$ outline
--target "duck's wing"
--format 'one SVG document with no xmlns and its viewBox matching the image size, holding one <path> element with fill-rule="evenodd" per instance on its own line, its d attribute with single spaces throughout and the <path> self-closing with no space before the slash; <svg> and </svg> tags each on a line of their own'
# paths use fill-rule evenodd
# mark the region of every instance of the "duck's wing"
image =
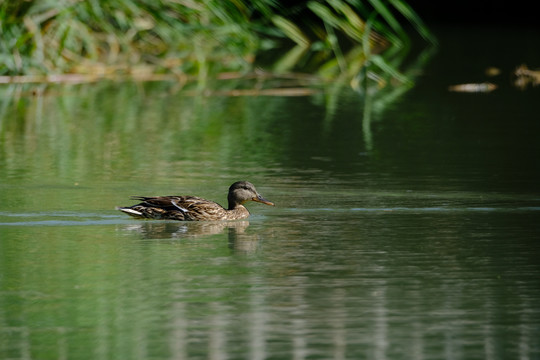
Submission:
<svg viewBox="0 0 540 360">
<path fill-rule="evenodd" d="M 131 198 L 133 199 L 142 201 L 138 206 L 157 208 L 169 211 L 179 211 L 185 214 L 187 218 L 193 218 L 193 220 L 200 218 L 205 218 L 209 216 L 213 218 L 217 214 L 222 212 L 225 210 L 222 206 L 215 202 L 194 196 L 162 196 L 152 197 L 136 196 Z"/>
<path fill-rule="evenodd" d="M 139 196 L 132 196 L 131 199 L 141 201 L 140 206 L 155 207 L 165 209 L 174 209 L 175 207 L 173 203 L 181 202 L 182 196 L 157 196 L 153 197 Z"/>
<path fill-rule="evenodd" d="M 191 207 L 198 204 L 211 204 L 220 205 L 216 203 L 199 197 L 193 196 L 158 196 L 154 197 L 136 196 L 132 196 L 131 199 L 142 201 L 141 205 L 164 208 L 178 209 L 178 207 L 187 208 Z"/>
</svg>

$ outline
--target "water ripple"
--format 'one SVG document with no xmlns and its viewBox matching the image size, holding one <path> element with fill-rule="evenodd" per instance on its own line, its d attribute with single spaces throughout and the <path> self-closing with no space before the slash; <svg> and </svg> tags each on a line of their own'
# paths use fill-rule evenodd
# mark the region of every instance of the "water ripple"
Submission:
<svg viewBox="0 0 540 360">
<path fill-rule="evenodd" d="M 112 215 L 92 213 L 62 212 L 44 212 L 18 213 L 0 212 L 0 226 L 51 226 L 94 225 L 125 224 L 134 222 L 119 215 Z M 27 220 L 30 218 L 35 218 L 35 220 Z M 5 221 L 9 219 L 14 221 Z"/>
<path fill-rule="evenodd" d="M 540 207 L 530 206 L 532 207 L 392 207 L 370 208 L 365 207 L 343 208 L 330 208 L 326 207 L 322 208 L 291 208 L 288 210 L 295 212 L 318 212 L 322 211 L 343 212 L 527 212 L 540 211 Z"/>
</svg>

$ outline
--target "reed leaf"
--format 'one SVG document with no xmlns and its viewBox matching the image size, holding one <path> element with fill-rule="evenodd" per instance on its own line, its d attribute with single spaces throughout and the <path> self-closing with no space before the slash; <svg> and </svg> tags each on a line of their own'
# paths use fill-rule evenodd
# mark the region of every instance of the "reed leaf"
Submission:
<svg viewBox="0 0 540 360">
<path fill-rule="evenodd" d="M 365 21 L 361 19 L 357 13 L 346 3 L 338 0 L 328 0 L 329 4 L 337 11 L 344 16 L 344 20 L 340 22 L 342 30 L 349 36 L 353 39 L 357 41 L 361 41 L 365 26 Z"/>
<path fill-rule="evenodd" d="M 309 39 L 302 31 L 302 30 L 291 21 L 281 16 L 276 15 L 272 17 L 272 21 L 287 37 L 293 41 L 298 45 L 302 47 L 308 47 L 310 43 Z"/>
<path fill-rule="evenodd" d="M 437 41 L 425 25 L 420 17 L 416 13 L 408 4 L 401 0 L 389 0 L 392 5 L 398 10 L 400 14 L 404 16 L 415 28 L 422 37 L 433 44 L 437 44 Z"/>
</svg>

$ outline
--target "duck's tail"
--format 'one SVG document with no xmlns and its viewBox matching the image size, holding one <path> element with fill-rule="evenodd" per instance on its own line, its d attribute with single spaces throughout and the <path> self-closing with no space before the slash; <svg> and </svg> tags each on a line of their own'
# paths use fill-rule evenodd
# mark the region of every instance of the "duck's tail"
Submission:
<svg viewBox="0 0 540 360">
<path fill-rule="evenodd" d="M 132 209 L 128 207 L 116 207 L 116 211 L 117 210 L 121 211 L 133 217 L 138 218 L 145 218 L 144 214 L 142 212 Z"/>
</svg>

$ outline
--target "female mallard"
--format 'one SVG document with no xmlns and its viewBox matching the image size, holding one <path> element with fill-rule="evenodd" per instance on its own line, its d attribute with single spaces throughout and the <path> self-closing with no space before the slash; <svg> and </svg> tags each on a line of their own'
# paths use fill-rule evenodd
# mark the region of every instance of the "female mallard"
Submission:
<svg viewBox="0 0 540 360">
<path fill-rule="evenodd" d="M 118 207 L 117 209 L 131 216 L 138 218 L 163 219 L 185 221 L 207 221 L 243 219 L 249 217 L 250 213 L 243 204 L 248 201 L 254 201 L 273 206 L 273 203 L 265 199 L 258 193 L 253 184 L 246 181 L 238 181 L 230 186 L 228 196 L 228 209 L 224 208 L 216 202 L 193 196 L 161 196 L 153 197 L 135 196 L 131 199 L 142 200 L 139 204 L 129 207 Z"/>
</svg>

